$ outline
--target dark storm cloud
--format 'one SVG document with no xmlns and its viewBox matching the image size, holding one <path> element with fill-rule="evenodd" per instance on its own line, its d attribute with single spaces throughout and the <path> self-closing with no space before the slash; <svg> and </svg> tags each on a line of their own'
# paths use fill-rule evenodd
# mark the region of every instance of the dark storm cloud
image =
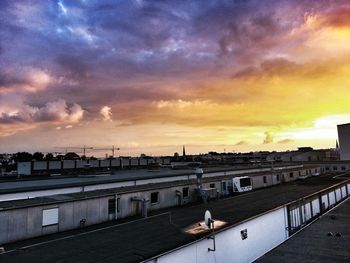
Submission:
<svg viewBox="0 0 350 263">
<path fill-rule="evenodd" d="M 0 118 L 0 124 L 13 124 L 17 123 L 24 122 L 27 120 L 21 116 L 16 116 L 18 115 L 13 116 L 6 113 L 1 113 Z"/>
<path fill-rule="evenodd" d="M 84 60 L 84 58 L 77 56 L 65 54 L 56 57 L 56 60 L 58 64 L 62 67 L 64 72 L 71 77 L 75 79 L 84 79 L 90 77 L 88 76 L 92 74 L 92 71 L 88 64 Z"/>
<path fill-rule="evenodd" d="M 81 105 L 92 112 L 107 104 L 119 104 L 133 102 L 151 103 L 156 100 L 179 99 L 189 93 L 178 82 L 184 80 L 192 83 L 191 89 L 202 89 L 196 81 L 207 76 L 208 71 L 213 75 L 218 75 L 226 68 L 230 68 L 230 73 L 237 72 L 234 77 L 242 77 L 256 70 L 257 65 L 262 65 L 257 70 L 273 72 L 276 67 L 284 66 L 289 69 L 294 67 L 279 60 L 278 65 L 269 63 L 261 64 L 262 58 L 278 45 L 280 38 L 304 19 L 305 12 L 316 9 L 328 3 L 310 3 L 311 1 L 261 1 L 255 0 L 239 1 L 142 1 L 61 1 L 1 1 L 0 15 L 2 19 L 0 25 L 0 68 L 10 69 L 11 75 L 7 75 L 0 69 L 0 85 L 7 89 L 14 84 L 25 84 L 27 79 L 16 73 L 27 67 L 49 71 L 55 81 L 48 88 L 40 90 L 35 94 L 23 94 L 25 101 L 32 105 L 43 105 L 54 98 L 61 98 Z M 286 14 L 278 11 L 289 10 L 293 19 L 285 19 Z M 3 120 L 9 117 L 4 115 Z"/>
</svg>

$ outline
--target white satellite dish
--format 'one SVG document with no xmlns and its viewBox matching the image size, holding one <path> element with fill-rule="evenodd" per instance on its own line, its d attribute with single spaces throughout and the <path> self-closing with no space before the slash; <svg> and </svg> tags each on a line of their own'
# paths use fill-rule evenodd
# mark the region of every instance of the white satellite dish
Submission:
<svg viewBox="0 0 350 263">
<path fill-rule="evenodd" d="M 209 229 L 212 229 L 212 233 L 210 237 L 207 238 L 213 240 L 213 248 L 208 248 L 208 251 L 216 251 L 216 246 L 214 229 L 214 220 L 212 218 L 211 214 L 209 210 L 206 210 L 204 217 L 204 219 L 205 223 Z"/>
<path fill-rule="evenodd" d="M 208 210 L 206 210 L 204 217 L 204 221 L 208 228 L 211 228 L 212 220 L 213 222 L 210 211 Z"/>
</svg>

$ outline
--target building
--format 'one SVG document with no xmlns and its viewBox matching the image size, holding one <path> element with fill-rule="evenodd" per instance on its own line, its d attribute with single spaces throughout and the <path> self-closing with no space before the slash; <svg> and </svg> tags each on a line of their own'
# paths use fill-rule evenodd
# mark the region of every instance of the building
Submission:
<svg viewBox="0 0 350 263">
<path fill-rule="evenodd" d="M 335 160 L 339 159 L 337 157 L 336 151 L 333 149 L 321 149 L 315 150 L 309 147 L 302 147 L 297 150 L 298 151 L 275 152 L 270 153 L 267 157 L 267 161 L 282 162 L 313 162 L 318 161 Z"/>
<path fill-rule="evenodd" d="M 164 157 L 157 158 L 151 157 L 142 158 L 133 157 L 135 158 L 123 157 L 118 158 L 106 159 L 91 159 L 83 160 L 79 159 L 61 160 L 55 160 L 51 161 L 47 160 L 43 161 L 19 162 L 17 164 L 17 172 L 19 176 L 42 175 L 69 175 L 87 173 L 104 172 L 114 170 L 127 169 L 140 168 L 144 168 L 155 164 L 166 165 L 170 165 L 170 158 Z"/>
<path fill-rule="evenodd" d="M 90 215 L 96 218 L 114 211 L 107 206 L 114 203 L 107 199 L 97 201 L 82 197 L 78 200 L 64 200 L 64 197 L 54 197 L 55 201 L 45 200 L 19 200 L 3 204 L 1 232 L 5 236 L 10 229 L 11 238 L 33 231 L 37 233 L 54 233 L 54 230 L 62 228 L 69 231 L 57 234 L 53 234 L 48 237 L 44 236 L 21 243 L 3 244 L 4 253 L 0 253 L 0 262 L 58 262 L 63 259 L 67 262 L 120 262 L 124 263 L 141 262 L 210 262 L 252 262 L 289 239 L 293 234 L 349 197 L 350 183 L 349 179 L 324 175 L 254 192 L 248 194 L 196 205 L 180 207 L 153 213 L 148 218 L 119 223 L 115 221 L 111 224 L 98 228 L 90 228 L 85 225 L 89 222 L 88 217 L 86 221 L 81 220 L 81 216 Z M 205 210 L 210 210 L 214 221 L 214 232 L 203 223 Z M 76 226 L 80 227 L 79 231 L 70 231 L 66 227 L 71 220 L 75 221 Z M 103 206 L 97 214 L 92 207 L 97 205 L 102 202 Z M 345 249 L 349 250 L 349 243 L 344 241 Z M 27 216 L 21 216 L 31 214 L 31 219 L 29 225 Z M 350 260 L 346 257 L 344 263 Z M 84 204 L 84 200 L 91 203 Z"/>
<path fill-rule="evenodd" d="M 340 160 L 350 160 L 350 122 L 349 124 L 345 124 L 339 125 L 337 127 L 338 131 L 339 149 L 340 156 Z"/>
<path fill-rule="evenodd" d="M 208 168 L 203 175 L 200 189 L 208 194 L 205 199 L 199 194 L 197 177 L 193 170 L 185 171 L 166 169 L 154 173 L 147 170 L 136 170 L 122 171 L 118 174 L 102 177 L 96 176 L 83 177 L 17 181 L 0 183 L 0 219 L 2 223 L 0 229 L 0 244 L 8 243 L 30 238 L 84 227 L 115 220 L 125 219 L 134 216 L 145 216 L 150 212 L 173 207 L 179 207 L 202 200 L 205 202 L 222 197 L 227 197 L 233 194 L 232 178 L 243 176 L 250 176 L 253 189 L 267 188 L 276 185 L 319 174 L 321 170 L 318 166 L 311 167 L 297 166 L 278 166 L 271 170 L 271 168 L 255 168 L 236 170 L 223 167 Z"/>
</svg>

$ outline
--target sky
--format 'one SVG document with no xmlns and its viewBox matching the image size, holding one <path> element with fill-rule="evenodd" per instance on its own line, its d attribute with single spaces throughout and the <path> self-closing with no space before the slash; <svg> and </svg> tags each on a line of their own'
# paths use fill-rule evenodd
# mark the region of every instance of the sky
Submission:
<svg viewBox="0 0 350 263">
<path fill-rule="evenodd" d="M 264 150 L 292 150 L 302 146 L 321 148 L 335 147 L 337 136 L 336 124 L 350 123 L 350 0 L 236 0 L 168 0 L 124 0 L 30 1 L 2 0 L 0 4 L 0 152 L 35 151 L 57 151 L 66 147 L 82 147 L 109 148 L 113 145 L 120 148 L 119 155 L 164 155 L 182 151 L 182 145 L 186 145 L 187 153 L 204 153 L 210 151 L 242 152 Z M 103 151 L 91 153 L 95 155 L 108 153 Z"/>
</svg>

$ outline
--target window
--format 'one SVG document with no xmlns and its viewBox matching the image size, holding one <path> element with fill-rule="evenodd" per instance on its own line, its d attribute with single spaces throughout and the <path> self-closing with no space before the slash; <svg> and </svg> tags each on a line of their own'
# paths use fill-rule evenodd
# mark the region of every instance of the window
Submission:
<svg viewBox="0 0 350 263">
<path fill-rule="evenodd" d="M 290 172 L 289 176 L 290 174 L 290 178 L 294 177 L 294 176 L 293 172 Z"/>
<path fill-rule="evenodd" d="M 331 169 L 327 166 L 325 169 L 328 171 Z"/>
<path fill-rule="evenodd" d="M 183 199 L 184 198 L 188 198 L 189 194 L 189 188 L 188 187 L 184 187 L 182 190 Z"/>
<path fill-rule="evenodd" d="M 58 224 L 58 208 L 55 208 L 51 209 L 44 209 L 42 212 L 42 226 L 47 226 L 51 225 Z"/>
<path fill-rule="evenodd" d="M 240 186 L 242 187 L 246 187 L 251 186 L 251 179 L 249 178 L 244 178 L 240 179 Z"/>
<path fill-rule="evenodd" d="M 338 170 L 336 165 L 335 167 L 334 165 L 333 170 L 336 171 Z"/>
<path fill-rule="evenodd" d="M 263 183 L 266 184 L 267 183 L 267 179 L 266 176 L 263 176 Z"/>
<path fill-rule="evenodd" d="M 226 182 L 222 182 L 222 190 L 225 191 L 226 191 L 227 187 Z"/>
<path fill-rule="evenodd" d="M 116 199 L 114 198 L 110 199 L 108 201 L 108 214 L 115 214 L 116 203 Z"/>
<path fill-rule="evenodd" d="M 117 212 L 120 212 L 120 199 L 118 196 L 117 201 Z"/>
<path fill-rule="evenodd" d="M 346 169 L 345 165 L 344 167 L 343 165 L 341 168 L 342 171 L 345 171 Z"/>
<path fill-rule="evenodd" d="M 276 176 L 276 181 L 280 181 L 280 175 L 278 173 Z"/>
<path fill-rule="evenodd" d="M 151 195 L 151 204 L 155 204 L 159 202 L 159 192 L 152 192 Z"/>
<path fill-rule="evenodd" d="M 215 183 L 211 183 L 210 186 L 210 188 L 215 188 Z"/>
</svg>

